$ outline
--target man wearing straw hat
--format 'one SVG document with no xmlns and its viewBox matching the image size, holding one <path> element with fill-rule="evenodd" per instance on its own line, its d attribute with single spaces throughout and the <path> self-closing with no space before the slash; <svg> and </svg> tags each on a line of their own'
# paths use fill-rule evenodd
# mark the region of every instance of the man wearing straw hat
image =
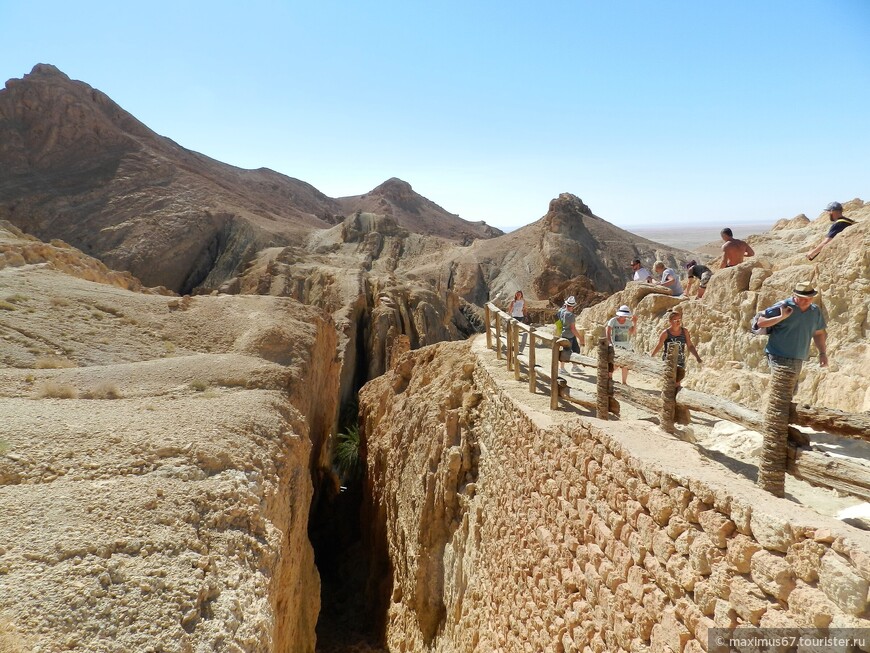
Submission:
<svg viewBox="0 0 870 653">
<path fill-rule="evenodd" d="M 826 367 L 828 363 L 826 335 L 826 323 L 819 307 L 813 303 L 813 298 L 818 294 L 812 283 L 804 281 L 795 285 L 792 297 L 765 310 L 763 316 L 758 319 L 758 327 L 769 327 L 768 341 L 765 351 L 771 368 L 786 367 L 795 371 L 795 385 L 792 392 L 792 397 L 797 391 L 797 380 L 805 360 L 809 359 L 810 341 L 814 342 L 819 352 L 819 362 L 821 367 Z"/>
</svg>

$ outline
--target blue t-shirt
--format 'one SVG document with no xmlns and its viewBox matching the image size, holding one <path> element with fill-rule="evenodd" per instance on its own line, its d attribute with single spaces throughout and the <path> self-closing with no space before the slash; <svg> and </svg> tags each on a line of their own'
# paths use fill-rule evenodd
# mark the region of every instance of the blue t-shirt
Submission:
<svg viewBox="0 0 870 653">
<path fill-rule="evenodd" d="M 770 331 L 765 352 L 772 355 L 791 359 L 808 360 L 810 344 L 815 332 L 826 328 L 826 324 L 819 307 L 812 303 L 806 311 L 801 311 L 790 297 L 783 303 L 792 308 L 793 312 L 789 317 L 775 325 Z M 772 317 L 776 315 L 776 309 L 768 308 L 765 312 L 765 317 Z"/>
</svg>

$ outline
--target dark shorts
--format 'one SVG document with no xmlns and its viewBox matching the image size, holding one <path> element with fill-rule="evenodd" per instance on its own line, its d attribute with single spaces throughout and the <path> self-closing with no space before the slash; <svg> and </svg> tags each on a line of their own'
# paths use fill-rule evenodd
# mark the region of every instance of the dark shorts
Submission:
<svg viewBox="0 0 870 653">
<path fill-rule="evenodd" d="M 706 288 L 712 276 L 712 272 L 707 271 L 703 273 L 700 278 L 700 288 Z"/>
<path fill-rule="evenodd" d="M 830 228 L 827 237 L 830 238 L 834 238 L 837 234 L 841 232 L 846 228 L 852 224 L 844 222 L 835 222 Z"/>
</svg>

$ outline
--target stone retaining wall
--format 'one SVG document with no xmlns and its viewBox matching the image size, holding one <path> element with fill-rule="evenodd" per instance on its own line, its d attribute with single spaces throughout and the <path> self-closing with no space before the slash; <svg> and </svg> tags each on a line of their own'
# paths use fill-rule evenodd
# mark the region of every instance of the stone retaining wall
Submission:
<svg viewBox="0 0 870 653">
<path fill-rule="evenodd" d="M 706 651 L 708 629 L 718 625 L 869 627 L 868 598 L 870 583 L 870 540 L 868 534 L 756 489 L 751 482 L 702 457 L 693 445 L 674 440 L 646 422 L 610 423 L 576 418 L 548 428 L 527 408 L 521 408 L 504 390 L 511 380 L 494 380 L 493 371 L 464 344 L 450 343 L 406 354 L 395 370 L 365 387 L 361 400 L 367 441 L 371 515 L 380 515 L 381 544 L 372 546 L 392 569 L 386 618 L 386 640 L 392 651 Z"/>
</svg>

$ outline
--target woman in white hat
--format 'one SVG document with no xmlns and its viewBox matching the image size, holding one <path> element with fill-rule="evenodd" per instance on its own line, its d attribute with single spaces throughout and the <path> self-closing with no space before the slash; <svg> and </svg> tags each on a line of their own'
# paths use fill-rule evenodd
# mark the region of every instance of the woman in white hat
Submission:
<svg viewBox="0 0 870 653">
<path fill-rule="evenodd" d="M 605 334 L 608 344 L 616 348 L 625 349 L 630 351 L 633 350 L 631 339 L 636 330 L 636 316 L 632 315 L 631 311 L 627 305 L 621 305 L 616 312 L 616 316 L 610 319 L 606 324 Z M 622 384 L 627 385 L 628 368 L 624 366 L 618 366 L 621 371 L 622 380 Z"/>
</svg>

